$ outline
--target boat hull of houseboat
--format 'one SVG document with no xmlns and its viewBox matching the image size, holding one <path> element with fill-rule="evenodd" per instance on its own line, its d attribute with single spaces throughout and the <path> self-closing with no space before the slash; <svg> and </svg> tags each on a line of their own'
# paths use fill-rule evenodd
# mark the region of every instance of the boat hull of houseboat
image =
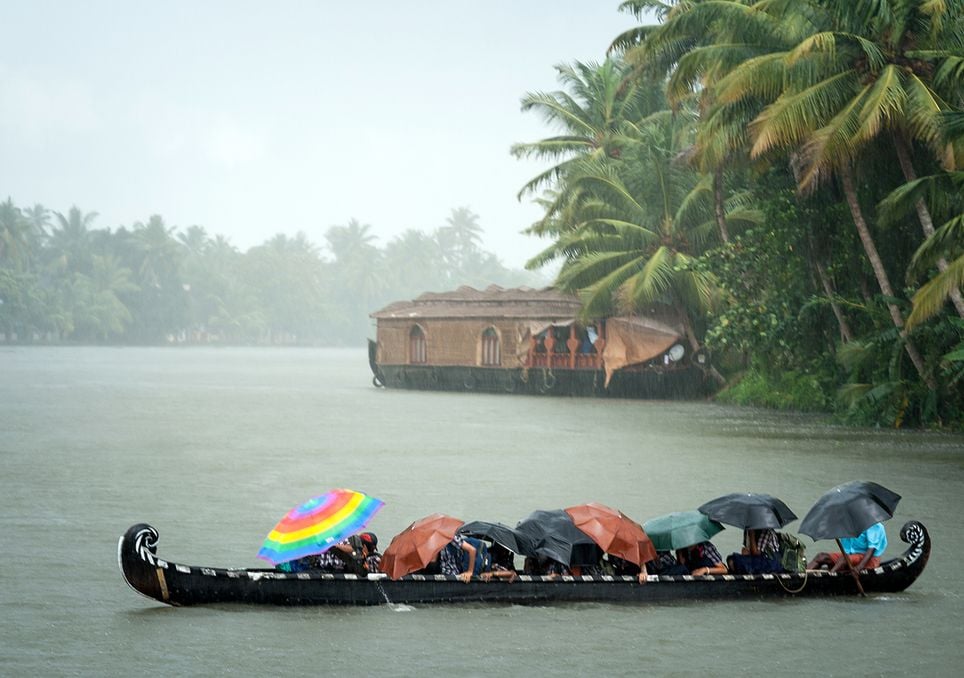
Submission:
<svg viewBox="0 0 964 678">
<path fill-rule="evenodd" d="M 373 382 L 376 386 L 398 389 L 531 395 L 547 395 L 577 397 L 605 397 L 651 399 L 698 399 L 708 396 L 712 392 L 703 370 L 694 365 L 661 367 L 629 368 L 614 372 L 607 387 L 605 370 L 601 369 L 558 367 L 529 367 L 507 368 L 471 366 L 391 365 L 378 364 L 375 360 L 375 342 L 370 341 L 369 348 Z"/>
</svg>

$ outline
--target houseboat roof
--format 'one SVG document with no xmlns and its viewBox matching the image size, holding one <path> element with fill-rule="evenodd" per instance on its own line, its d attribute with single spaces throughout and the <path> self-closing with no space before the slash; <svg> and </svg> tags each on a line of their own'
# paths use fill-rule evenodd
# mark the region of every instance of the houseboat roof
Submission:
<svg viewBox="0 0 964 678">
<path fill-rule="evenodd" d="M 496 285 L 491 285 L 482 291 L 465 285 L 453 291 L 439 293 L 427 292 L 413 300 L 394 302 L 370 315 L 376 319 L 458 319 L 481 318 L 544 319 L 573 319 L 579 314 L 581 303 L 576 296 L 551 287 L 539 288 L 520 287 L 507 289 Z"/>
</svg>

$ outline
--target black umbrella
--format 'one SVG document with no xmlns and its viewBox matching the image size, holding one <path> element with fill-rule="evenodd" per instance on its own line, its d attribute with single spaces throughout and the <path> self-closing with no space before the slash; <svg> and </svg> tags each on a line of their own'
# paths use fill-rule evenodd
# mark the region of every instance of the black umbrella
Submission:
<svg viewBox="0 0 964 678">
<path fill-rule="evenodd" d="M 536 556 L 535 548 L 529 536 L 500 523 L 495 523 L 483 521 L 472 521 L 459 528 L 458 533 L 473 537 L 489 539 L 515 553 L 525 556 Z"/>
<path fill-rule="evenodd" d="M 576 527 L 569 515 L 564 510 L 558 510 L 536 510 L 517 524 L 516 531 L 528 536 L 535 548 L 536 555 L 551 559 L 568 566 L 589 566 L 598 564 L 603 552 L 590 537 Z"/>
<path fill-rule="evenodd" d="M 856 537 L 873 524 L 887 520 L 892 517 L 901 496 L 876 483 L 868 481 L 852 481 L 835 487 L 819 498 L 802 521 L 799 531 L 817 540 Z"/>
<path fill-rule="evenodd" d="M 705 503 L 698 508 L 700 512 L 713 519 L 726 524 L 745 529 L 778 529 L 798 518 L 782 500 L 767 494 L 755 493 L 733 493 L 715 499 Z"/>
</svg>

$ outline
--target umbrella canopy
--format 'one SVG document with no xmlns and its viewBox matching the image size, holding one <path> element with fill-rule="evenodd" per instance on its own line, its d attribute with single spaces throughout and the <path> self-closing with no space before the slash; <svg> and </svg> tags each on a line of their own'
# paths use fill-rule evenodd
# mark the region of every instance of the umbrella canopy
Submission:
<svg viewBox="0 0 964 678">
<path fill-rule="evenodd" d="M 724 529 L 723 525 L 716 521 L 697 511 L 687 511 L 671 513 L 648 520 L 642 525 L 645 531 L 658 551 L 668 551 L 685 548 L 707 540 Z"/>
<path fill-rule="evenodd" d="M 517 554 L 525 556 L 536 556 L 535 547 L 528 536 L 500 523 L 495 523 L 483 521 L 472 521 L 459 528 L 458 533 L 473 537 L 489 539 L 496 543 Z"/>
<path fill-rule="evenodd" d="M 778 529 L 798 518 L 783 501 L 768 494 L 754 493 L 733 493 L 713 499 L 699 507 L 698 511 L 719 522 L 745 529 Z"/>
<path fill-rule="evenodd" d="M 592 538 L 602 550 L 639 566 L 656 558 L 656 550 L 643 528 L 620 511 L 598 503 L 593 502 L 566 508 L 565 512 L 569 515 L 576 527 Z"/>
<path fill-rule="evenodd" d="M 325 551 L 339 542 L 361 531 L 384 504 L 381 500 L 347 489 L 334 489 L 322 495 L 310 499 L 288 512 L 270 532 L 258 554 L 259 557 L 275 565 Z"/>
<path fill-rule="evenodd" d="M 840 485 L 830 490 L 820 497 L 804 518 L 799 531 L 817 540 L 856 537 L 873 524 L 887 520 L 892 517 L 901 496 L 876 483 L 868 481 L 852 481 Z"/>
<path fill-rule="evenodd" d="M 586 566 L 598 564 L 601 554 L 599 547 L 589 536 L 577 528 L 568 514 L 560 509 L 555 510 L 537 510 L 518 523 L 515 530 L 529 537 L 535 548 L 536 556 L 551 559 L 568 566 Z"/>
<path fill-rule="evenodd" d="M 463 521 L 441 513 L 435 513 L 414 522 L 399 534 L 394 537 L 383 553 L 380 566 L 382 572 L 387 573 L 391 579 L 396 579 L 427 566 L 444 547 L 452 540 Z"/>
</svg>

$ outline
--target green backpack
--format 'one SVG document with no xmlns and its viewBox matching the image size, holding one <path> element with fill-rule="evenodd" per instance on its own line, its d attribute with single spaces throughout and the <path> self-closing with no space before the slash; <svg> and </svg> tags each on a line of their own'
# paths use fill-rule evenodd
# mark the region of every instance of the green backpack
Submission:
<svg viewBox="0 0 964 678">
<path fill-rule="evenodd" d="M 795 535 L 784 533 L 778 533 L 780 548 L 780 560 L 782 568 L 787 572 L 804 572 L 806 568 L 805 546 Z"/>
</svg>

